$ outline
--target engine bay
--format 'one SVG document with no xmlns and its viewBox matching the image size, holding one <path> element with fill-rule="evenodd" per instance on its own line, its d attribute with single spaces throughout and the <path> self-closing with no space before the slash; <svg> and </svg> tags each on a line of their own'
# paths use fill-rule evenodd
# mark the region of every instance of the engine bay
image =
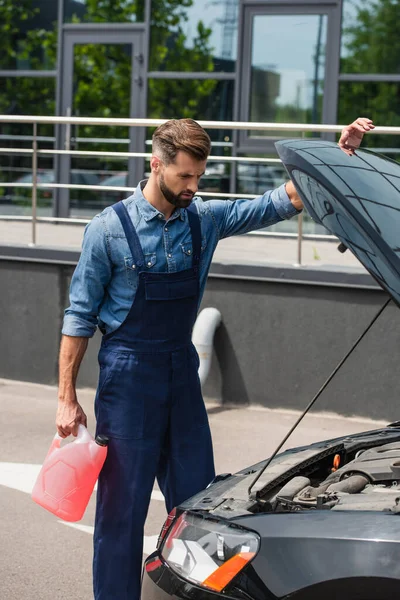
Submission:
<svg viewBox="0 0 400 600">
<path fill-rule="evenodd" d="M 396 422 L 383 429 L 366 432 L 286 450 L 276 456 L 266 465 L 268 459 L 234 474 L 227 473 L 217 476 L 206 489 L 185 502 L 182 506 L 186 509 L 203 511 L 227 519 L 234 519 L 245 515 L 265 513 L 288 513 L 321 510 L 346 511 L 377 511 L 400 515 L 400 422 Z"/>
<path fill-rule="evenodd" d="M 336 511 L 353 510 L 400 512 L 400 442 L 395 442 L 360 450 L 352 457 L 345 453 L 338 453 L 333 456 L 325 458 L 312 473 L 300 473 L 289 480 L 286 484 L 263 499 L 268 505 L 267 511 L 278 512 L 293 512 L 307 510 L 332 510 Z"/>
</svg>

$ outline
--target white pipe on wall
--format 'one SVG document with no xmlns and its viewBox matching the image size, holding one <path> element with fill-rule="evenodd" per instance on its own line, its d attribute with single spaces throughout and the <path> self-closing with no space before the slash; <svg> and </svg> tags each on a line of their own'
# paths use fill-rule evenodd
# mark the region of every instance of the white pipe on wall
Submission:
<svg viewBox="0 0 400 600">
<path fill-rule="evenodd" d="M 215 331 L 220 324 L 222 319 L 221 313 L 216 308 L 205 308 L 199 313 L 194 326 L 192 334 L 192 341 L 195 346 L 199 356 L 200 362 L 199 369 L 198 371 L 201 384 L 203 386 L 208 376 L 210 370 L 212 357 L 213 341 Z"/>
</svg>

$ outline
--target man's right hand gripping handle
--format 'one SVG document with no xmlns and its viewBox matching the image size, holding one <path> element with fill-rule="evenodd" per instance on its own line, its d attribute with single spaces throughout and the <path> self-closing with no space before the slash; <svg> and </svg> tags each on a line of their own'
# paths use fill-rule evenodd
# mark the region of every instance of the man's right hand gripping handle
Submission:
<svg viewBox="0 0 400 600">
<path fill-rule="evenodd" d="M 56 425 L 58 434 L 63 438 L 67 437 L 71 434 L 77 436 L 79 423 L 87 426 L 87 417 L 77 399 L 76 392 L 76 381 L 80 365 L 87 348 L 88 342 L 88 338 L 67 336 L 62 336 L 59 359 L 59 388 L 58 405 L 56 417 Z"/>
</svg>

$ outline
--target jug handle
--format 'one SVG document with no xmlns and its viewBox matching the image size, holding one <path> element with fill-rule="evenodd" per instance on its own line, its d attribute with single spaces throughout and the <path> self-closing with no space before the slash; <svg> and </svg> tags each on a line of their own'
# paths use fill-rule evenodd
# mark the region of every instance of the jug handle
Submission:
<svg viewBox="0 0 400 600">
<path fill-rule="evenodd" d="M 77 437 L 75 441 L 79 443 L 89 442 L 93 439 L 91 435 L 83 424 L 79 424 L 78 429 L 78 433 Z M 57 432 L 53 439 L 49 450 L 47 456 L 49 456 L 56 450 L 60 448 L 63 439 Z"/>
<path fill-rule="evenodd" d="M 53 439 L 47 454 L 46 459 L 56 450 L 60 448 L 61 442 L 63 438 L 57 433 L 56 433 Z"/>
<path fill-rule="evenodd" d="M 78 432 L 76 440 L 76 442 L 81 443 L 83 443 L 93 441 L 94 438 L 92 436 L 84 425 L 80 423 L 78 426 Z"/>
</svg>

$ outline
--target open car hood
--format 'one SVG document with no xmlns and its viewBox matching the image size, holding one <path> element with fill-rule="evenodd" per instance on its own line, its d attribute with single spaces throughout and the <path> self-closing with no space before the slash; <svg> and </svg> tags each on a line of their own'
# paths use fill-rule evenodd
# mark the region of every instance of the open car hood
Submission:
<svg viewBox="0 0 400 600">
<path fill-rule="evenodd" d="M 355 155 L 349 156 L 334 143 L 322 141 L 306 140 L 288 140 L 275 143 L 277 151 L 305 206 L 311 217 L 340 239 L 343 244 L 348 247 L 376 280 L 391 296 L 400 307 L 400 164 L 378 154 L 365 150 L 358 150 Z"/>
</svg>

